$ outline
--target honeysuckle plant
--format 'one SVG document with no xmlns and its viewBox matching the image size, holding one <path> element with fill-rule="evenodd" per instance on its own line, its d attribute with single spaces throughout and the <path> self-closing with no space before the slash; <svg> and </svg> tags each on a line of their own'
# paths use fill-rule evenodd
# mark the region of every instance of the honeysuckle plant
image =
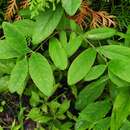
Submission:
<svg viewBox="0 0 130 130">
<path fill-rule="evenodd" d="M 126 32 L 121 31 L 113 26 L 111 27 L 106 27 L 102 26 L 97 28 L 87 29 L 81 28 L 75 19 L 74 15 L 77 17 L 76 13 L 80 13 L 81 9 L 82 1 L 78 0 L 50 1 L 46 1 L 45 10 L 41 10 L 41 6 L 37 5 L 44 4 L 38 0 L 29 1 L 35 5 L 28 5 L 28 9 L 23 10 L 19 13 L 15 10 L 17 14 L 21 15 L 19 20 L 13 20 L 15 12 L 10 17 L 9 21 L 3 21 L 1 27 L 0 52 L 0 118 L 1 116 L 0 125 L 0 129 L 4 129 L 8 128 L 12 130 L 36 129 L 45 130 L 43 129 L 54 130 L 126 130 L 130 129 L 130 122 L 129 118 L 130 112 L 130 87 L 130 40 L 129 36 L 130 29 L 129 25 Z M 34 6 L 38 6 L 38 13 L 34 11 Z M 109 24 L 110 21 L 105 21 Z"/>
</svg>

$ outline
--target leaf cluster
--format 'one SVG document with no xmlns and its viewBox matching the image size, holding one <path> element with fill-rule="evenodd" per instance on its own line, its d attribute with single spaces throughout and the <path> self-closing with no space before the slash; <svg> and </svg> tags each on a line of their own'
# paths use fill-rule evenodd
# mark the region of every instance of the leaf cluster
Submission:
<svg viewBox="0 0 130 130">
<path fill-rule="evenodd" d="M 81 0 L 65 0 L 56 6 L 55 11 L 50 8 L 42 11 L 40 6 L 37 11 L 36 16 L 32 19 L 25 12 L 26 18 L 10 23 L 11 22 L 2 22 L 2 35 L 0 41 L 0 114 L 2 113 L 0 124 L 0 129 L 22 130 L 26 129 L 51 130 L 130 130 L 130 121 L 129 117 L 130 113 L 130 36 L 130 25 L 127 27 L 127 32 L 122 32 L 115 28 L 105 27 L 100 27 L 92 29 L 83 30 L 72 20 L 66 17 L 66 13 L 72 16 L 77 12 L 81 4 Z"/>
</svg>

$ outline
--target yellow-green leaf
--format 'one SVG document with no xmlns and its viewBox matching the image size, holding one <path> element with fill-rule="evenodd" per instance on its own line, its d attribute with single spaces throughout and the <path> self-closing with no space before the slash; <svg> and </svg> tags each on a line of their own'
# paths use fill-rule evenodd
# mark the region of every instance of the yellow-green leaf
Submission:
<svg viewBox="0 0 130 130">
<path fill-rule="evenodd" d="M 50 56 L 56 67 L 57 67 L 62 70 L 66 69 L 66 68 L 68 64 L 67 54 L 66 53 L 60 42 L 55 38 L 51 38 L 53 39 L 50 39 L 49 44 L 49 52 Z"/>
<path fill-rule="evenodd" d="M 62 8 L 58 6 L 56 10 L 54 11 L 51 9 L 47 10 L 49 11 L 41 12 L 36 19 L 36 23 L 33 34 L 32 39 L 32 43 L 34 44 L 38 44 L 47 38 L 56 28 L 56 27 L 60 21 L 61 18 L 63 14 L 63 10 Z"/>
<path fill-rule="evenodd" d="M 48 62 L 46 58 L 39 53 L 33 53 L 29 60 L 29 72 L 31 76 L 32 79 L 41 92 L 47 96 L 51 96 L 54 91 L 54 80 L 53 73 L 51 67 Z"/>
<path fill-rule="evenodd" d="M 11 92 L 16 92 L 21 95 L 23 91 L 25 86 L 25 82 L 28 74 L 28 63 L 26 58 L 23 59 L 17 62 L 11 73 L 11 75 L 8 87 Z"/>
<path fill-rule="evenodd" d="M 96 51 L 94 49 L 90 48 L 88 49 L 87 49 L 84 51 L 78 56 L 77 57 L 72 63 L 68 71 L 68 84 L 71 85 L 72 85 L 83 79 L 87 73 L 88 73 L 92 66 L 95 60 L 96 56 Z"/>
</svg>

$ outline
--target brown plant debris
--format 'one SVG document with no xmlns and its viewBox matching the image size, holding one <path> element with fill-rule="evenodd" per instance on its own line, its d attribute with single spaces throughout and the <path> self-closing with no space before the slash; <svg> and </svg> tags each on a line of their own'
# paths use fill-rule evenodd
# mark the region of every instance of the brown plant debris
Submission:
<svg viewBox="0 0 130 130">
<path fill-rule="evenodd" d="M 24 9 L 29 7 L 29 0 L 22 0 L 20 3 L 20 9 Z"/>
<path fill-rule="evenodd" d="M 88 3 L 85 1 L 83 1 L 80 8 L 79 12 L 74 16 L 69 17 L 69 18 L 74 20 L 82 29 L 85 28 L 87 28 L 89 26 L 90 28 L 103 27 L 103 26 L 110 27 L 116 26 L 115 16 L 111 15 L 105 11 L 95 11 L 90 8 Z M 90 23 L 87 23 L 86 20 L 89 16 L 90 20 L 91 18 Z"/>
<path fill-rule="evenodd" d="M 8 0 L 8 4 L 5 14 L 5 18 L 4 16 L 5 20 L 9 21 L 13 18 L 14 14 L 16 14 L 18 10 L 18 7 L 16 3 L 16 0 Z"/>
<path fill-rule="evenodd" d="M 116 26 L 116 22 L 114 20 L 115 16 L 111 15 L 110 15 L 105 11 L 97 11 L 99 12 L 93 11 L 92 14 L 92 20 L 90 26 L 92 28 L 94 28 L 102 26 L 111 27 L 112 26 Z"/>
</svg>

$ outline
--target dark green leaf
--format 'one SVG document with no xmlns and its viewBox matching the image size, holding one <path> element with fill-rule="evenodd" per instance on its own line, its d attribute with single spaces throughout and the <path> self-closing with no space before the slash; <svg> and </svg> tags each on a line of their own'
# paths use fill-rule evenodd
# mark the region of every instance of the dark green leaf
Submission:
<svg viewBox="0 0 130 130">
<path fill-rule="evenodd" d="M 63 114 L 69 109 L 70 105 L 70 101 L 66 100 L 64 100 L 64 101 L 60 106 L 59 110 L 57 114 Z"/>
<path fill-rule="evenodd" d="M 130 121 L 126 120 L 123 124 L 121 128 L 119 129 L 122 130 L 129 130 L 130 128 Z"/>
<path fill-rule="evenodd" d="M 128 88 L 125 88 L 121 89 L 117 96 L 115 101 L 114 103 L 111 119 L 111 130 L 118 130 L 126 119 L 130 112 L 130 92 L 129 94 L 130 89 Z"/>
<path fill-rule="evenodd" d="M 40 100 L 40 98 L 38 94 L 38 93 L 35 92 L 35 91 L 32 91 L 31 95 L 32 93 L 30 100 L 30 104 L 34 107 L 35 107 L 39 104 Z"/>
<path fill-rule="evenodd" d="M 76 101 L 76 108 L 80 110 L 84 109 L 86 106 L 94 101 L 100 96 L 103 91 L 108 79 L 108 77 L 104 76 L 106 77 L 103 77 L 100 79 L 96 81 L 91 83 L 82 90 L 81 91 L 78 96 L 77 100 Z"/>
<path fill-rule="evenodd" d="M 125 46 L 126 46 L 130 47 L 130 25 L 128 25 L 127 32 L 125 35 L 125 44 L 124 42 Z"/>
<path fill-rule="evenodd" d="M 93 128 L 93 130 L 108 130 L 110 126 L 110 117 L 109 117 L 99 120 Z"/>
<path fill-rule="evenodd" d="M 98 121 L 105 117 L 105 116 L 109 111 L 111 107 L 111 105 L 109 101 L 108 100 L 104 100 L 104 101 L 97 102 L 89 104 L 85 109 L 82 110 L 84 111 L 81 111 L 78 118 L 76 123 L 75 130 L 85 130 L 90 127 L 92 126 Z"/>
<path fill-rule="evenodd" d="M 7 91 L 8 89 L 9 76 L 4 76 L 0 78 L 0 91 L 1 93 Z"/>
<path fill-rule="evenodd" d="M 27 118 L 33 119 L 32 120 L 37 122 L 40 123 L 46 123 L 52 119 L 51 117 L 45 116 L 43 115 L 39 108 L 32 108 L 27 116 Z"/>
<path fill-rule="evenodd" d="M 3 59 L 5 60 L 0 60 L 0 73 L 9 74 L 10 74 L 11 71 L 15 65 L 15 60 L 11 59 L 5 59 L 7 60 Z"/>
</svg>

